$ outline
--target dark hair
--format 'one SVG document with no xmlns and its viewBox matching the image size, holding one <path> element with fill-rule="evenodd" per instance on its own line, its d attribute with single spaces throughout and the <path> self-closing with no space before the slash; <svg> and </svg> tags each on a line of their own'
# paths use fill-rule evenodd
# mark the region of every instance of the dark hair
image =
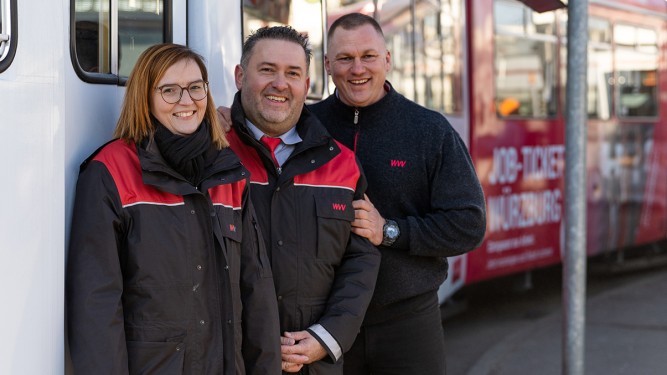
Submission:
<svg viewBox="0 0 667 375">
<path fill-rule="evenodd" d="M 335 20 L 329 28 L 327 35 L 328 41 L 331 40 L 336 29 L 341 28 L 347 30 L 355 29 L 364 25 L 371 25 L 382 38 L 385 38 L 381 27 L 377 21 L 373 17 L 360 13 L 349 13 L 342 16 Z"/>
<path fill-rule="evenodd" d="M 289 26 L 274 26 L 270 27 L 266 26 L 254 31 L 245 41 L 242 48 L 241 62 L 240 64 L 242 68 L 246 69 L 256 43 L 261 40 L 266 39 L 284 40 L 298 44 L 303 48 L 306 59 L 306 71 L 309 71 L 310 62 L 312 55 L 312 51 L 309 45 L 308 37 L 300 33 L 291 27 Z"/>
</svg>

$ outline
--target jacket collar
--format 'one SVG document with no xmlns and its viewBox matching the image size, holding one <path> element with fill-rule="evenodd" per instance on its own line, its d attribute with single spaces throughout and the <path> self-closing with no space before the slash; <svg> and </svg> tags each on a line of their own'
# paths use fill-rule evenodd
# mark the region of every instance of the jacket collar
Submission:
<svg viewBox="0 0 667 375">
<path fill-rule="evenodd" d="M 141 144 L 136 145 L 138 157 L 142 170 L 142 178 L 145 184 L 152 185 L 159 189 L 173 194 L 180 195 L 199 193 L 199 189 L 191 184 L 182 176 L 168 165 L 162 156 L 153 138 L 151 137 Z M 228 148 L 218 151 L 214 161 L 211 166 L 207 169 L 205 178 L 201 185 L 201 191 L 205 191 L 212 187 L 223 184 L 235 182 L 248 177 L 248 173 L 242 166 L 239 158 Z"/>
<path fill-rule="evenodd" d="M 352 118 L 350 113 L 353 112 L 358 111 L 358 115 L 364 117 L 364 119 L 379 117 L 384 118 L 388 108 L 393 108 L 396 104 L 396 100 L 401 96 L 393 87 L 389 81 L 385 81 L 385 90 L 387 90 L 387 94 L 385 95 L 377 102 L 365 107 L 353 107 L 346 104 L 340 100 L 338 93 L 338 89 L 335 90 L 333 95 L 326 99 L 328 101 L 333 101 L 334 113 L 338 116 L 343 116 L 345 119 Z M 370 121 L 363 120 L 363 127 L 368 128 L 380 124 L 380 122 Z M 352 121 L 342 121 L 341 125 L 353 125 Z"/>
<path fill-rule="evenodd" d="M 302 140 L 296 147 L 294 152 L 295 154 L 310 148 L 329 144 L 334 141 L 323 125 L 311 111 L 305 106 L 304 106 L 296 126 L 296 130 Z M 254 139 L 253 135 L 245 124 L 245 112 L 242 106 L 239 92 L 236 93 L 231 109 L 231 116 L 233 125 L 245 141 L 247 137 Z M 255 143 L 244 142 L 256 148 L 260 146 L 257 140 Z"/>
<path fill-rule="evenodd" d="M 282 171 L 281 180 L 293 177 L 296 174 L 303 173 L 309 170 L 316 169 L 341 152 L 339 147 L 324 126 L 308 108 L 304 106 L 296 126 L 297 132 L 303 141 L 295 145 L 295 149 L 288 159 L 288 161 L 293 160 L 294 166 Z M 241 102 L 240 90 L 235 95 L 231 110 L 232 125 L 235 129 L 243 143 L 257 150 L 258 153 L 270 161 L 270 156 L 265 147 L 261 147 L 259 142 L 245 124 L 246 117 Z M 331 156 L 324 158 L 320 157 L 303 161 L 301 155 L 314 155 L 321 156 L 326 154 L 316 152 L 321 147 L 335 151 L 333 152 L 327 151 L 326 155 Z M 315 159 L 315 163 L 310 162 Z"/>
</svg>

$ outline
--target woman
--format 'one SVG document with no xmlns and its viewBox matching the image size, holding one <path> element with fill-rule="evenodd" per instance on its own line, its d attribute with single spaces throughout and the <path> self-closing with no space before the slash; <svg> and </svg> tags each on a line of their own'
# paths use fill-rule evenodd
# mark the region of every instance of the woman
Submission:
<svg viewBox="0 0 667 375">
<path fill-rule="evenodd" d="M 77 187 L 70 242 L 66 283 L 69 345 L 75 374 L 280 374 L 280 349 L 276 299 L 269 263 L 248 196 L 249 175 L 229 148 L 217 121 L 215 106 L 207 86 L 207 71 L 202 58 L 187 47 L 171 44 L 152 46 L 142 54 L 129 78 L 123 107 L 114 135 L 117 139 L 103 146 L 82 165 Z"/>
</svg>

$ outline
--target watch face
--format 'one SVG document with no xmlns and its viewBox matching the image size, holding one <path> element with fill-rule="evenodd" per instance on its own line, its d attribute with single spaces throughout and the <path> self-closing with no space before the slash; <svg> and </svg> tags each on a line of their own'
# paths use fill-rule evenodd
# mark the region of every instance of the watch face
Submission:
<svg viewBox="0 0 667 375">
<path fill-rule="evenodd" d="M 386 227 L 386 236 L 390 238 L 394 238 L 397 237 L 398 233 L 398 229 L 395 225 L 391 225 Z"/>
<path fill-rule="evenodd" d="M 381 244 L 385 246 L 391 246 L 400 235 L 400 230 L 396 222 L 392 220 L 387 220 L 383 228 L 383 240 Z"/>
</svg>

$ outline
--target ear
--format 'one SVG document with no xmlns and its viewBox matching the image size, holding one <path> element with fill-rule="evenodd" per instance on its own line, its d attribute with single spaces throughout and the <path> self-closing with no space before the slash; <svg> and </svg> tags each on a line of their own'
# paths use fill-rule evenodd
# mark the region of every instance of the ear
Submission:
<svg viewBox="0 0 667 375">
<path fill-rule="evenodd" d="M 308 77 L 306 79 L 305 85 L 305 90 L 304 101 L 305 99 L 306 101 L 310 86 L 310 77 Z"/>
<path fill-rule="evenodd" d="M 243 69 L 240 64 L 236 64 L 234 73 L 235 77 L 235 82 L 237 90 L 241 90 L 242 88 L 243 77 L 244 75 Z"/>
<path fill-rule="evenodd" d="M 389 51 L 390 50 L 387 50 L 385 60 L 386 58 L 386 70 L 388 73 L 391 68 L 391 55 Z"/>
<path fill-rule="evenodd" d="M 330 59 L 329 61 L 328 55 L 325 54 L 324 59 L 325 65 L 325 69 L 328 75 L 332 75 L 331 74 Z"/>
</svg>

